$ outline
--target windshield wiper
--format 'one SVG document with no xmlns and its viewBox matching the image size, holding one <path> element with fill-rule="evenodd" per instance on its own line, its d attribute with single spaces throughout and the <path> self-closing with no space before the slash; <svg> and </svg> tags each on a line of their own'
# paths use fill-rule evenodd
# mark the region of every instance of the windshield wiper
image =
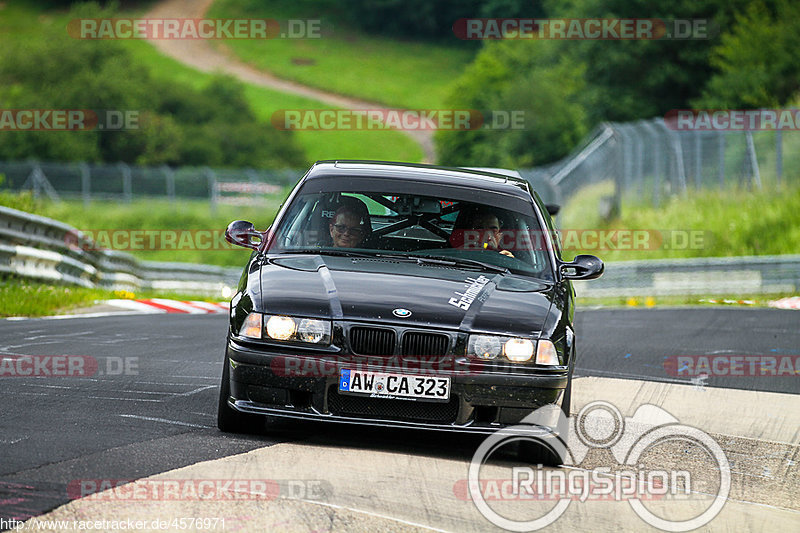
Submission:
<svg viewBox="0 0 800 533">
<path fill-rule="evenodd" d="M 470 259 L 446 257 L 440 256 L 426 256 L 410 254 L 404 254 L 376 252 L 371 253 L 327 248 L 310 248 L 306 249 L 300 249 L 284 250 L 279 253 L 284 254 L 311 254 L 350 257 L 363 258 L 375 258 L 409 262 L 416 263 L 422 265 L 433 265 L 455 267 L 467 267 L 506 274 L 511 271 L 507 268 L 493 264 Z"/>
<path fill-rule="evenodd" d="M 375 257 L 376 254 L 354 251 L 333 249 L 313 248 L 307 249 L 296 249 L 279 251 L 282 254 L 305 254 L 324 255 L 348 257 L 357 257 L 370 258 Z"/>
<path fill-rule="evenodd" d="M 492 264 L 470 259 L 434 256 L 407 255 L 378 253 L 374 256 L 381 258 L 405 260 L 419 264 L 424 264 L 444 266 L 464 266 L 506 274 L 510 272 L 508 268 Z"/>
</svg>

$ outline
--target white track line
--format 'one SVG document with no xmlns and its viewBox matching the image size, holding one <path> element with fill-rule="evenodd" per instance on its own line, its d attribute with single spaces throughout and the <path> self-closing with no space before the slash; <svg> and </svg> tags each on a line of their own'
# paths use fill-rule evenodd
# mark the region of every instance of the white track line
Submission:
<svg viewBox="0 0 800 533">
<path fill-rule="evenodd" d="M 153 417 L 148 417 L 136 415 L 125 414 L 121 414 L 117 416 L 128 418 L 149 421 L 164 423 L 175 425 L 195 428 L 210 429 L 215 429 L 213 427 L 171 420 Z"/>
</svg>

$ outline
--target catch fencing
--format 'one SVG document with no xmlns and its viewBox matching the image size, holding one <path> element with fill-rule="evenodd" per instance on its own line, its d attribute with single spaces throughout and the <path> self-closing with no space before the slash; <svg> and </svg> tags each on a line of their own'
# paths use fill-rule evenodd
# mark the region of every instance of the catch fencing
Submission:
<svg viewBox="0 0 800 533">
<path fill-rule="evenodd" d="M 303 171 L 292 169 L 273 170 L 267 169 L 225 169 L 206 167 L 170 167 L 166 165 L 155 167 L 129 165 L 124 163 L 110 164 L 64 163 L 31 160 L 0 162 L 0 175 L 5 175 L 5 182 L 1 187 L 13 190 L 31 190 L 35 197 L 46 197 L 56 201 L 62 198 L 80 198 L 87 206 L 92 199 L 130 202 L 137 198 L 163 197 L 171 201 L 178 199 L 208 199 L 213 209 L 218 203 L 235 204 L 253 204 L 269 195 L 282 195 L 284 188 L 292 186 L 303 175 Z"/>
<path fill-rule="evenodd" d="M 667 196 L 690 193 L 697 189 L 742 187 L 754 190 L 779 187 L 787 180 L 797 176 L 785 176 L 784 169 L 800 168 L 800 151 L 783 147 L 790 135 L 781 131 L 684 131 L 672 129 L 662 117 L 625 123 L 607 122 L 596 127 L 571 154 L 556 163 L 518 170 L 528 180 L 547 203 L 563 204 L 579 190 L 587 185 L 606 181 L 614 184 L 613 206 L 619 207 L 624 200 L 634 199 L 641 203 L 660 204 Z M 304 175 L 304 169 L 224 169 L 205 167 L 152 167 L 117 164 L 62 163 L 30 161 L 0 162 L 0 174 L 6 175 L 3 187 L 15 190 L 28 189 L 38 196 L 80 198 L 87 204 L 93 199 L 112 199 L 128 202 L 141 197 L 164 197 L 170 199 L 208 199 L 213 207 L 219 203 L 237 204 L 256 203 L 271 194 L 281 195 Z"/>
<path fill-rule="evenodd" d="M 549 201 L 562 204 L 584 186 L 606 181 L 614 183 L 613 203 L 618 207 L 624 200 L 634 200 L 640 203 L 658 205 L 668 196 L 691 194 L 693 190 L 741 188 L 753 190 L 769 189 L 776 190 L 787 180 L 797 176 L 785 176 L 784 169 L 796 169 L 800 159 L 795 150 L 786 150 L 784 146 L 789 135 L 781 131 L 684 131 L 674 129 L 662 118 L 623 123 L 606 122 L 595 128 L 570 155 L 555 163 L 521 171 L 524 176 L 536 176 L 553 194 Z"/>
</svg>

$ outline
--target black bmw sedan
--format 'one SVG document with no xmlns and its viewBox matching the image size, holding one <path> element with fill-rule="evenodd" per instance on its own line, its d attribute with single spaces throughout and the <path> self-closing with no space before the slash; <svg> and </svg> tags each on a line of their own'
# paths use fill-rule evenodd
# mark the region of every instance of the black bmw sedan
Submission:
<svg viewBox="0 0 800 533">
<path fill-rule="evenodd" d="M 250 222 L 233 221 L 225 234 L 231 242 L 254 249 L 233 297 L 218 412 L 218 428 L 230 432 L 258 431 L 265 415 L 332 422 L 485 433 L 519 423 L 529 412 L 545 405 L 557 405 L 568 415 L 576 349 L 572 279 L 591 279 L 602 275 L 603 263 L 594 256 L 577 256 L 573 262 L 562 261 L 549 209 L 523 179 L 481 171 L 401 163 L 357 161 L 322 161 L 315 164 L 294 188 L 269 229 L 258 232 Z"/>
</svg>

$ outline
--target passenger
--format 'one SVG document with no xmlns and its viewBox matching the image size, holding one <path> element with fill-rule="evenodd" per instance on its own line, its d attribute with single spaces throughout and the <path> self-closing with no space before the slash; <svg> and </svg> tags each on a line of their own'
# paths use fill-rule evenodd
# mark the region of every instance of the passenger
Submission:
<svg viewBox="0 0 800 533">
<path fill-rule="evenodd" d="M 360 210 L 358 204 L 341 206 L 335 213 L 329 225 L 330 234 L 333 247 L 350 248 L 357 247 L 363 243 L 371 228 L 369 226 L 370 222 L 368 213 L 365 206 Z"/>
</svg>

